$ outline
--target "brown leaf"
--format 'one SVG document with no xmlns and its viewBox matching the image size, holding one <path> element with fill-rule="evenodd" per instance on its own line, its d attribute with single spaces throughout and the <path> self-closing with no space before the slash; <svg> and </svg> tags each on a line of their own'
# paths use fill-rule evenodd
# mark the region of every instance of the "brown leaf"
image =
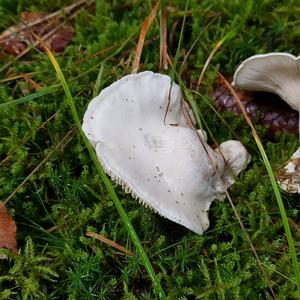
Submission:
<svg viewBox="0 0 300 300">
<path fill-rule="evenodd" d="M 15 222 L 9 214 L 8 211 L 3 202 L 0 202 L 0 248 L 5 248 L 10 250 L 15 253 L 17 251 L 16 230 L 16 226 Z"/>
<path fill-rule="evenodd" d="M 285 131 L 297 135 L 299 134 L 298 112 L 294 110 L 280 98 L 274 94 L 263 92 L 250 92 L 242 91 L 237 89 L 236 91 L 247 112 L 251 118 L 260 123 L 268 126 L 268 132 L 269 136 L 273 136 L 278 131 Z M 241 110 L 233 95 L 228 89 L 221 78 L 219 76 L 216 81 L 212 98 L 215 103 L 220 109 L 230 111 L 238 115 L 241 114 Z"/>
<path fill-rule="evenodd" d="M 12 37 L 7 39 L 3 42 L 1 42 L 1 46 L 3 47 L 4 51 L 8 53 L 9 54 L 17 55 L 21 53 L 21 52 L 25 50 L 26 46 L 26 45 L 14 37 Z"/>
<path fill-rule="evenodd" d="M 37 41 L 34 34 L 41 38 L 47 35 L 52 35 L 47 40 L 48 43 L 53 51 L 57 53 L 63 51 L 71 41 L 74 35 L 73 29 L 71 25 L 61 25 L 59 17 L 49 18 L 45 13 L 39 12 L 22 12 L 20 16 L 21 22 L 17 25 L 9 28 L 0 35 L 0 45 L 6 53 L 18 56 L 30 45 L 34 45 Z M 57 28 L 53 34 L 50 33 L 55 28 Z M 43 50 L 43 46 L 39 46 L 39 50 Z"/>
<path fill-rule="evenodd" d="M 44 17 L 45 17 L 46 14 L 39 12 L 22 12 L 20 16 L 22 21 L 24 22 L 22 23 L 31 23 L 40 19 Z"/>
<path fill-rule="evenodd" d="M 49 43 L 51 50 L 57 53 L 63 52 L 72 39 L 74 35 L 74 34 L 73 30 L 71 26 L 62 26 L 64 27 L 59 30 L 50 38 Z"/>
</svg>

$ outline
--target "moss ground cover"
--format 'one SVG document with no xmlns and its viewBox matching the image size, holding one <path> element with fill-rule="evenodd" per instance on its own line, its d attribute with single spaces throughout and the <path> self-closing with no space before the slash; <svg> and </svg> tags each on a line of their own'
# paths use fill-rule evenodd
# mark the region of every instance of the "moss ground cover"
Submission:
<svg viewBox="0 0 300 300">
<path fill-rule="evenodd" d="M 175 80 L 189 87 L 191 81 L 195 85 L 208 56 L 217 43 L 222 40 L 222 45 L 213 57 L 200 86 L 200 96 L 191 93 L 203 122 L 212 134 L 210 143 L 219 142 L 238 137 L 253 155 L 251 163 L 229 192 L 266 272 L 268 280 L 262 273 L 228 201 L 215 202 L 210 209 L 211 226 L 204 235 L 198 236 L 144 208 L 114 184 L 117 194 L 136 232 L 169 299 L 271 299 L 270 286 L 278 299 L 298 299 L 296 280 L 278 206 L 264 164 L 245 120 L 227 112 L 221 113 L 222 118 L 211 109 L 211 94 L 217 71 L 231 75 L 242 59 L 257 53 L 284 51 L 298 55 L 300 40 L 299 1 L 283 0 L 245 1 L 242 6 L 240 1 L 190 1 L 186 11 L 186 0 L 162 1 L 160 12 L 148 32 L 140 63 L 140 70 L 159 71 L 162 10 L 167 9 L 168 49 L 171 60 L 177 62 L 174 72 Z M 17 222 L 19 255 L 8 254 L 9 260 L 0 261 L 0 299 L 157 299 L 152 283 L 111 199 L 106 190 L 75 125 L 66 97 L 50 61 L 46 54 L 34 49 L 29 54 L 18 60 L 6 54 L 1 55 L 1 66 L 11 61 L 11 66 L 2 72 L 0 88 L 0 197 L 4 200 L 10 197 L 7 206 Z M 149 1 L 111 1 L 97 0 L 81 10 L 73 20 L 75 35 L 70 45 L 56 57 L 65 77 L 80 119 L 94 93 L 96 80 L 96 90 L 100 90 L 122 76 L 130 72 L 141 25 L 156 3 Z M 50 13 L 68 5 L 72 1 L 27 1 L 1 0 L 0 5 L 1 31 L 18 22 L 20 13 L 26 11 L 42 11 Z M 267 137 L 265 127 L 255 126 L 275 173 L 295 150 L 298 144 L 298 139 L 285 133 L 279 134 L 272 139 Z M 282 194 L 297 253 L 299 251 L 299 197 Z M 87 231 L 97 232 L 132 251 L 134 256 L 129 256 L 104 243 L 86 236 Z M 19 74 L 31 74 L 31 79 L 43 88 L 37 91 L 24 77 L 9 79 Z M 177 47 L 185 13 L 186 15 L 180 50 Z M 32 171 L 32 176 L 12 195 L 15 190 Z M 197 43 L 186 60 L 186 55 L 197 39 Z M 165 73 L 171 75 L 172 71 L 170 67 Z M 99 70 L 101 79 L 97 81 Z"/>
</svg>

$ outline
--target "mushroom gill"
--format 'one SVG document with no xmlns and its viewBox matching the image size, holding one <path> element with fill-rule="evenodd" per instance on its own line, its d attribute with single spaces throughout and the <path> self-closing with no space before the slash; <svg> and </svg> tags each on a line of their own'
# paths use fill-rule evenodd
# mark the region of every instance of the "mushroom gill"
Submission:
<svg viewBox="0 0 300 300">
<path fill-rule="evenodd" d="M 223 198 L 225 190 L 234 182 L 228 166 L 235 175 L 245 168 L 251 157 L 239 141 L 229 141 L 220 145 L 218 149 L 214 150 L 206 143 L 205 136 L 190 128 L 184 116 L 182 95 L 179 86 L 167 76 L 147 71 L 132 75 L 127 75 L 106 88 L 95 98 L 91 101 L 84 116 L 83 123 L 83 130 L 96 151 L 98 159 L 108 174 L 128 193 L 145 205 L 165 217 L 188 228 L 201 235 L 208 227 L 209 223 L 207 212 L 212 201 Z M 164 115 L 168 107 L 168 112 L 164 123 Z M 228 160 L 226 165 L 223 157 Z"/>
</svg>

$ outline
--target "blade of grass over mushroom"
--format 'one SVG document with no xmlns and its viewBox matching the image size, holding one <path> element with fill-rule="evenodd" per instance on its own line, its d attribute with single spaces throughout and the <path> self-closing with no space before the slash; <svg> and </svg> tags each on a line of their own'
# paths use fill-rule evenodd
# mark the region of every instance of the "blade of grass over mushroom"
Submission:
<svg viewBox="0 0 300 300">
<path fill-rule="evenodd" d="M 179 78 L 178 76 L 180 86 L 182 89 L 187 100 L 191 107 L 193 112 L 196 119 L 197 125 L 202 129 L 203 127 L 201 119 L 201 117 L 199 109 L 195 100 L 190 93 L 190 91 L 186 86 L 179 76 Z"/>
<path fill-rule="evenodd" d="M 170 104 L 170 95 L 172 87 L 172 85 L 175 79 L 176 68 L 178 63 L 180 52 L 181 47 L 183 38 L 183 34 L 186 20 L 186 13 L 188 9 L 189 5 L 189 0 L 187 0 L 185 4 L 184 15 L 182 25 L 181 27 L 179 39 L 175 55 L 174 60 L 172 65 L 171 74 L 171 82 L 169 91 L 167 107 L 166 108 L 164 117 L 163 122 L 165 123 Z M 180 81 L 179 77 L 178 80 L 179 81 Z"/>
<path fill-rule="evenodd" d="M 263 146 L 252 123 L 250 118 L 247 113 L 244 106 L 239 98 L 239 97 L 235 91 L 224 77 L 223 75 L 219 73 L 224 82 L 233 95 L 239 106 L 247 123 L 251 129 L 252 134 L 254 138 L 263 160 L 270 179 L 275 196 L 277 201 L 281 216 L 284 228 L 288 243 L 290 253 L 292 261 L 297 285 L 299 299 L 300 297 L 300 273 L 294 241 L 291 232 L 286 212 L 280 192 L 270 163 Z"/>
<path fill-rule="evenodd" d="M 159 0 L 156 4 L 152 10 L 150 14 L 145 20 L 142 25 L 142 27 L 140 33 L 139 38 L 136 49 L 136 53 L 134 59 L 132 69 L 132 74 L 133 74 L 137 73 L 139 66 L 139 64 L 143 48 L 146 35 L 157 14 L 159 6 L 161 1 Z"/>
<path fill-rule="evenodd" d="M 148 257 L 124 209 L 118 197 L 110 180 L 106 174 L 98 160 L 95 152 L 85 135 L 82 129 L 81 124 L 72 96 L 65 78 L 54 56 L 48 47 L 44 47 L 46 48 L 46 52 L 61 82 L 63 88 L 75 122 L 87 149 L 103 182 L 109 194 L 115 205 L 115 206 L 132 241 L 151 279 L 156 293 L 161 300 L 167 298 L 163 289 L 157 276 L 156 275 Z"/>
</svg>

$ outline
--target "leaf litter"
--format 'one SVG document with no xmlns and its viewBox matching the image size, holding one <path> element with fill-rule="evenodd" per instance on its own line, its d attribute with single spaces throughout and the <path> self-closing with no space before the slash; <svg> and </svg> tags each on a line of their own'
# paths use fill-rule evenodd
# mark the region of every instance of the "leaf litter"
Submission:
<svg viewBox="0 0 300 300">
<path fill-rule="evenodd" d="M 22 12 L 20 18 L 20 23 L 5 30 L 0 36 L 0 44 L 6 53 L 11 54 L 16 56 L 22 53 L 29 46 L 37 41 L 36 37 L 33 35 L 36 34 L 38 36 L 44 36 L 47 34 L 57 26 L 58 26 L 60 21 L 58 16 L 49 20 L 48 19 L 40 24 L 31 25 L 42 19 L 46 19 L 47 15 L 42 12 Z M 69 45 L 72 40 L 74 33 L 73 27 L 69 24 L 64 24 L 53 34 L 49 37 L 46 41 L 50 47 L 55 53 L 59 53 L 63 51 Z M 38 46 L 39 50 L 43 50 L 43 46 Z"/>
<path fill-rule="evenodd" d="M 17 247 L 16 232 L 17 229 L 15 221 L 13 220 L 3 202 L 0 202 L 0 249 L 5 248 L 12 251 L 14 253 L 18 252 L 17 251 Z M 0 255 L 0 259 L 4 259 L 7 257 L 4 255 Z"/>
</svg>

